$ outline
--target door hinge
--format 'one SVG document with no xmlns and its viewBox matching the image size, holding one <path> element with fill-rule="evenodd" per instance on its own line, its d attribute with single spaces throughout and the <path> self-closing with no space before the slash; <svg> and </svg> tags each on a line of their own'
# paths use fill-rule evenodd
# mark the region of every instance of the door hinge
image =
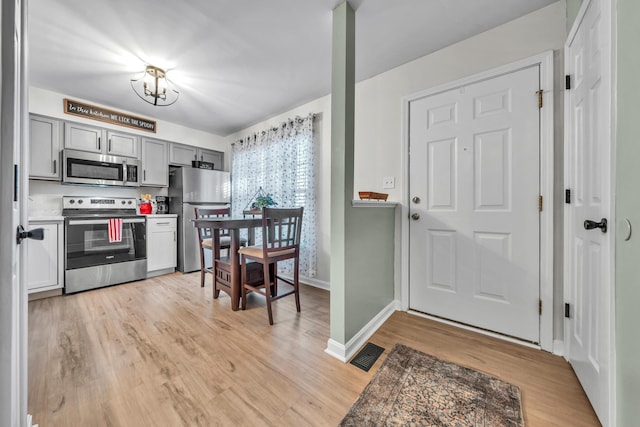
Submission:
<svg viewBox="0 0 640 427">
<path fill-rule="evenodd" d="M 565 189 L 565 202 L 566 204 L 570 204 L 571 202 L 571 190 L 569 189 Z"/>
<path fill-rule="evenodd" d="M 540 110 L 543 106 L 543 90 L 541 89 L 536 92 L 536 93 L 538 97 L 538 107 Z"/>
<path fill-rule="evenodd" d="M 539 299 L 538 306 L 538 312 L 540 316 L 542 313 L 542 301 L 543 300 Z"/>
<path fill-rule="evenodd" d="M 19 180 L 20 176 L 19 171 L 19 166 L 16 164 L 14 164 L 14 172 L 13 199 L 14 202 L 17 202 L 19 197 Z"/>
<path fill-rule="evenodd" d="M 565 78 L 565 88 L 566 90 L 570 90 L 571 88 L 571 77 L 570 75 L 566 75 Z"/>
<path fill-rule="evenodd" d="M 566 318 L 570 318 L 570 305 L 569 303 L 565 303 L 564 306 L 564 317 Z"/>
<path fill-rule="evenodd" d="M 539 194 L 538 203 L 539 212 L 542 212 L 543 210 L 543 196 Z"/>
</svg>

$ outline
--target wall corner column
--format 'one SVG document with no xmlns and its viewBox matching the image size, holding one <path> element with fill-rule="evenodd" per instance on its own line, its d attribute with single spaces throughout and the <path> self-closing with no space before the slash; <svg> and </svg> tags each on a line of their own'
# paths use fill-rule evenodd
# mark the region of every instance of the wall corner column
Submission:
<svg viewBox="0 0 640 427">
<path fill-rule="evenodd" d="M 354 145 L 355 66 L 355 12 L 346 1 L 333 10 L 332 55 L 331 129 L 331 256 L 330 279 L 331 286 L 330 307 L 330 337 L 333 342 L 340 345 L 346 344 L 346 281 L 347 273 L 346 252 L 347 220 L 353 195 Z"/>
</svg>

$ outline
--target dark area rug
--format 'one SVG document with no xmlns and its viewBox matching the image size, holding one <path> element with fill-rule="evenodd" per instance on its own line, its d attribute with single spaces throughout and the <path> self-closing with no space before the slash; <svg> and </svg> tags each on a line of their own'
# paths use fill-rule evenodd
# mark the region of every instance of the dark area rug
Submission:
<svg viewBox="0 0 640 427">
<path fill-rule="evenodd" d="M 481 372 L 442 360 L 400 344 L 397 344 L 339 425 L 344 426 L 445 426 L 520 427 L 524 425 L 521 409 L 520 392 L 518 387 Z"/>
</svg>

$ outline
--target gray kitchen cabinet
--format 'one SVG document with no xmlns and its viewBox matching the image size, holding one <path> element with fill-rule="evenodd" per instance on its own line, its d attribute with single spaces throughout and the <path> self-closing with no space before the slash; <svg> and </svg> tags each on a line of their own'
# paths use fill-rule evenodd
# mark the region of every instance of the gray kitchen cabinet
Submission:
<svg viewBox="0 0 640 427">
<path fill-rule="evenodd" d="M 30 220 L 28 229 L 44 228 L 44 240 L 38 240 L 26 239 L 27 267 L 26 277 L 28 293 L 30 293 L 60 289 L 63 287 L 64 262 L 63 259 L 64 250 L 63 243 L 63 224 L 62 220 L 53 221 L 47 220 Z"/>
<path fill-rule="evenodd" d="M 142 168 L 142 177 L 141 186 L 168 187 L 168 181 L 169 169 L 167 160 L 168 142 L 152 139 L 142 138 L 142 154 L 141 158 Z"/>
<path fill-rule="evenodd" d="M 72 122 L 65 122 L 64 131 L 64 147 L 67 148 L 91 152 L 102 153 L 104 147 L 103 143 L 105 138 L 105 130 L 101 128 L 97 127 L 80 124 Z"/>
<path fill-rule="evenodd" d="M 147 277 L 151 277 L 163 274 L 174 272 L 177 264 L 177 215 L 152 215 L 147 217 Z"/>
<path fill-rule="evenodd" d="M 213 163 L 214 165 L 214 169 L 219 170 L 223 170 L 224 168 L 223 159 L 224 153 L 212 150 L 198 149 L 198 160 L 206 162 Z"/>
<path fill-rule="evenodd" d="M 61 167 L 60 162 L 61 138 L 61 133 L 62 129 L 59 120 L 44 117 L 36 115 L 30 115 L 30 131 L 29 136 L 30 158 L 29 173 L 31 178 L 50 180 L 59 180 Z"/>
<path fill-rule="evenodd" d="M 139 148 L 140 140 L 138 136 L 128 134 L 93 126 L 70 122 L 65 122 L 64 131 L 64 147 L 84 151 L 135 158 L 139 158 Z"/>
<path fill-rule="evenodd" d="M 170 150 L 169 161 L 171 165 L 191 166 L 191 161 L 201 161 L 213 163 L 216 170 L 224 170 L 224 153 L 217 151 L 204 149 L 177 143 L 170 143 Z"/>
<path fill-rule="evenodd" d="M 140 139 L 138 136 L 107 130 L 107 141 L 106 153 L 112 155 L 122 156 L 136 158 L 140 158 L 139 151 Z"/>
<path fill-rule="evenodd" d="M 190 166 L 192 161 L 197 160 L 197 147 L 190 146 L 176 143 L 170 143 L 169 163 L 174 164 L 172 165 Z"/>
</svg>

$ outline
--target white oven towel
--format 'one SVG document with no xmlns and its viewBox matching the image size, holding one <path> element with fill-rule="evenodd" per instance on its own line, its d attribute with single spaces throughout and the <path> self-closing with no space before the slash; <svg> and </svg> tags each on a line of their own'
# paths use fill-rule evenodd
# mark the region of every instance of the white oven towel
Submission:
<svg viewBox="0 0 640 427">
<path fill-rule="evenodd" d="M 122 218 L 110 218 L 108 221 L 108 234 L 110 243 L 117 242 L 122 242 Z"/>
</svg>

